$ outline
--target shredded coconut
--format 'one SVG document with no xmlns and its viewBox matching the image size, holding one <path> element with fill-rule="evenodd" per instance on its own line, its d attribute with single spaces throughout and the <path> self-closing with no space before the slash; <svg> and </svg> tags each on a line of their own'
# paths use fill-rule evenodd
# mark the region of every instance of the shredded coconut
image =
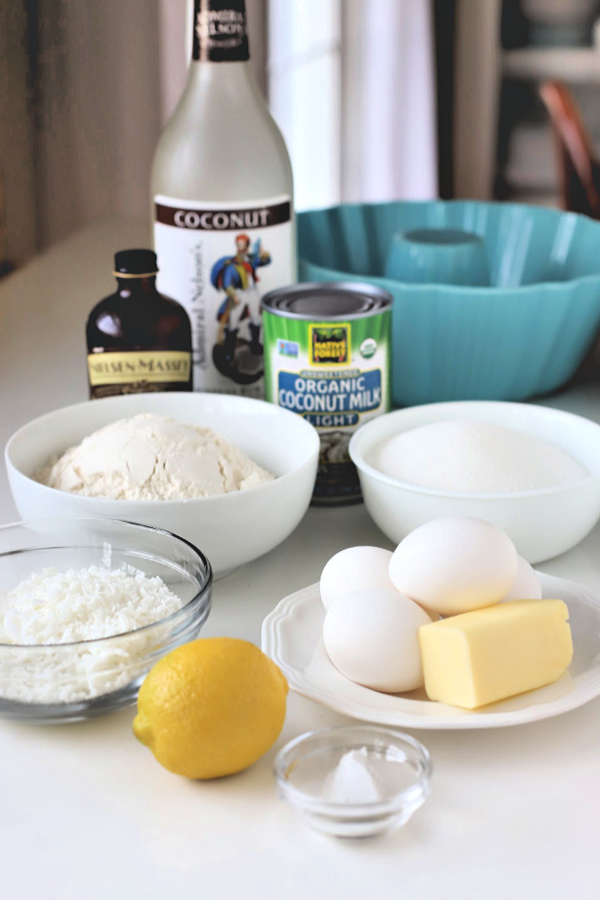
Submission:
<svg viewBox="0 0 600 900">
<path fill-rule="evenodd" d="M 64 703 L 81 701 L 122 688 L 145 671 L 145 656 L 168 636 L 168 627 L 135 634 L 137 629 L 158 622 L 181 608 L 182 600 L 168 588 L 159 577 L 149 577 L 132 567 L 111 570 L 91 565 L 88 569 L 71 569 L 65 572 L 47 568 L 31 575 L 0 598 L 0 650 L 0 696 L 29 703 Z M 112 637 L 111 640 L 94 643 L 95 639 Z M 30 652 L 25 646 L 11 647 L 17 645 L 33 645 Z M 67 645 L 84 641 L 92 643 Z"/>
<path fill-rule="evenodd" d="M 273 475 L 258 465 L 239 449 L 210 429 L 181 423 L 169 418 L 151 414 L 142 414 L 109 424 L 88 436 L 78 445 L 70 448 L 59 458 L 53 458 L 34 475 L 38 481 L 53 488 L 90 497 L 103 497 L 128 501 L 190 499 L 248 489 L 273 479 Z"/>
<path fill-rule="evenodd" d="M 485 422 L 465 419 L 433 423 L 398 434 L 384 441 L 373 449 L 367 461 L 382 473 L 399 480 L 423 487 L 476 493 L 520 491 L 554 487 L 576 483 L 589 476 L 589 472 L 563 449 L 548 441 L 527 433 Z"/>
</svg>

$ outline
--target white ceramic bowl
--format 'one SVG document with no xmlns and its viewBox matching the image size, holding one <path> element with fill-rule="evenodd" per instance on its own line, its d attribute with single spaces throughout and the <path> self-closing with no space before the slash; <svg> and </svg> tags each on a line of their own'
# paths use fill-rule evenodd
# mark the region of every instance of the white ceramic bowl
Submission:
<svg viewBox="0 0 600 900">
<path fill-rule="evenodd" d="M 489 521 L 501 528 L 511 537 L 519 553 L 531 563 L 539 562 L 556 556 L 572 548 L 588 534 L 600 518 L 600 426 L 582 417 L 545 407 L 517 403 L 465 401 L 424 405 L 396 411 L 373 420 L 358 430 L 351 439 L 349 453 L 358 470 L 365 504 L 373 520 L 392 542 L 397 543 L 416 527 L 434 518 L 453 515 L 468 515 Z M 423 425 L 462 418 L 475 419 L 516 429 L 547 440 L 565 450 L 590 472 L 589 477 L 571 486 L 507 493 L 468 493 L 424 488 L 396 480 L 379 472 L 367 462 L 371 450 L 384 439 Z"/>
<path fill-rule="evenodd" d="M 23 519 L 47 517 L 111 517 L 163 528 L 185 538 L 203 550 L 217 576 L 263 555 L 279 544 L 297 527 L 310 502 L 318 463 L 319 441 L 316 430 L 300 416 L 263 401 L 227 395 L 175 392 L 119 396 L 79 404 L 56 410 L 32 421 L 14 434 L 7 444 L 5 457 L 11 491 L 19 513 Z M 169 416 L 183 422 L 212 428 L 276 476 L 275 480 L 244 491 L 198 499 L 171 501 L 132 501 L 91 498 L 56 490 L 35 482 L 33 475 L 52 455 L 61 453 L 104 425 L 143 412 Z"/>
</svg>

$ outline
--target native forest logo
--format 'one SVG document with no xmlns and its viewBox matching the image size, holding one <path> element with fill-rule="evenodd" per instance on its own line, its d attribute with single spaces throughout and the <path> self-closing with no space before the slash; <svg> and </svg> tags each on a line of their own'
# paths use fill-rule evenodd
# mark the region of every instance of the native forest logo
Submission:
<svg viewBox="0 0 600 900">
<path fill-rule="evenodd" d="M 310 348 L 312 364 L 338 365 L 349 363 L 350 325 L 318 326 L 314 325 L 310 327 L 311 333 L 311 344 Z"/>
</svg>

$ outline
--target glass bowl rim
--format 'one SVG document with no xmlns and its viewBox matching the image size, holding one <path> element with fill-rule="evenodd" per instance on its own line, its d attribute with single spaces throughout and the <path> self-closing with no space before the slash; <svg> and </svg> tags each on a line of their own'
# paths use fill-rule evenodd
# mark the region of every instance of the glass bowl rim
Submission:
<svg viewBox="0 0 600 900">
<path fill-rule="evenodd" d="M 206 574 L 205 582 L 198 592 L 184 605 L 167 616 L 130 631 L 85 640 L 46 644 L 0 643 L 0 654 L 6 650 L 55 651 L 65 648 L 88 647 L 115 639 L 131 637 L 145 632 L 151 629 L 171 623 L 179 618 L 185 619 L 188 612 L 203 598 L 206 605 L 210 605 L 210 592 L 213 581 L 213 571 L 209 560 L 204 553 L 189 540 L 166 529 L 113 517 L 63 516 L 20 520 L 0 525 L 0 538 L 7 529 L 43 523 L 81 523 L 85 522 L 94 524 L 105 523 L 116 523 L 138 529 L 163 535 L 187 546 L 200 560 L 204 566 Z M 29 552 L 34 548 L 23 548 L 22 550 L 0 551 L 0 559 L 7 556 Z"/>
<path fill-rule="evenodd" d="M 274 774 L 278 785 L 286 798 L 305 811 L 341 818 L 359 813 L 363 814 L 380 815 L 396 812 L 411 800 L 419 800 L 423 803 L 430 791 L 430 780 L 433 769 L 429 751 L 421 742 L 406 733 L 391 727 L 375 725 L 363 722 L 361 723 L 323 728 L 303 733 L 285 744 L 276 755 L 273 765 Z M 419 764 L 421 771 L 415 772 L 416 782 L 380 800 L 354 803 L 327 801 L 293 786 L 286 777 L 288 765 L 287 756 L 300 746 L 316 738 L 330 736 L 334 738 L 355 731 L 363 731 L 374 737 L 380 736 L 388 739 L 388 745 L 403 744 L 408 746 Z"/>
</svg>

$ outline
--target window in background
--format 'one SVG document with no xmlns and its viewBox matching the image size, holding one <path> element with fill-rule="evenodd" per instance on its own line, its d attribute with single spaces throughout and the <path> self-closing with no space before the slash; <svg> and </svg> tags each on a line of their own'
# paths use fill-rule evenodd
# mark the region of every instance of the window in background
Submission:
<svg viewBox="0 0 600 900">
<path fill-rule="evenodd" d="M 292 160 L 295 182 L 295 205 L 299 209 L 327 206 L 339 203 L 341 199 L 341 146 L 342 124 L 341 71 L 341 48 L 342 0 L 304 0 L 300 3 L 287 0 L 270 0 L 268 17 L 269 29 L 268 39 L 269 49 L 268 74 L 269 98 L 271 109 L 285 137 Z"/>
<path fill-rule="evenodd" d="M 112 215 L 147 215 L 150 165 L 160 130 L 179 98 L 187 75 L 192 0 L 104 0 L 100 4 L 63 0 L 34 0 L 25 4 L 0 2 L 0 171 L 4 188 L 5 254 L 18 262 L 96 219 Z M 285 135 L 294 165 L 298 209 L 355 201 L 433 197 L 437 192 L 432 0 L 247 0 L 252 62 L 259 85 L 269 96 L 273 111 Z"/>
<path fill-rule="evenodd" d="M 437 196 L 437 153 L 433 8 L 430 0 L 268 0 L 269 52 L 268 80 L 270 105 L 287 141 L 294 169 L 297 209 L 326 206 L 344 201 L 380 201 L 394 199 L 424 199 Z"/>
</svg>

